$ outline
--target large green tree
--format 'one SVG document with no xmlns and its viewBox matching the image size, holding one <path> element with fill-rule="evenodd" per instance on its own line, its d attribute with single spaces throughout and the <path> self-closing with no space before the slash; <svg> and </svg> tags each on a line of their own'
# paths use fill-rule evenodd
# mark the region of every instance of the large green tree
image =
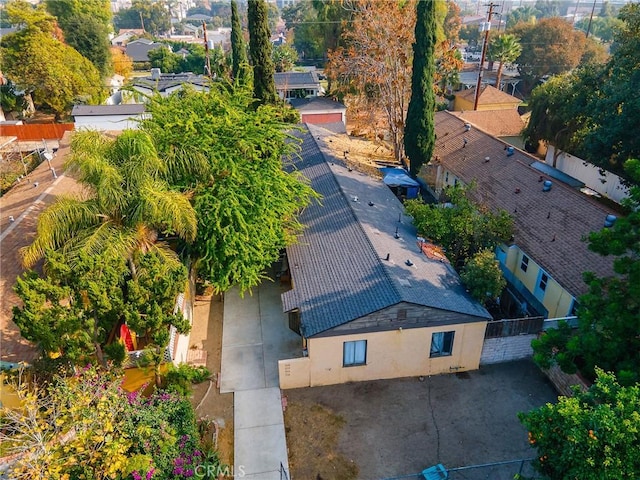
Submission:
<svg viewBox="0 0 640 480">
<path fill-rule="evenodd" d="M 275 70 L 277 72 L 285 72 L 293 70 L 295 64 L 298 60 L 298 55 L 295 49 L 288 44 L 282 44 L 273 47 L 273 52 L 272 52 Z"/>
<path fill-rule="evenodd" d="M 573 69 L 580 64 L 587 49 L 587 43 L 592 43 L 593 39 L 586 39 L 583 33 L 574 29 L 571 24 L 562 18 L 545 18 L 534 24 L 520 23 L 508 32 L 518 36 L 523 49 L 517 60 L 519 73 L 525 82 L 526 88 L 533 88 L 543 77 L 569 71 Z"/>
<path fill-rule="evenodd" d="M 76 365 L 84 365 L 97 361 L 103 365 L 107 365 L 103 349 L 109 334 L 123 315 L 124 301 L 122 289 L 127 268 L 124 259 L 100 253 L 89 255 L 83 253 L 72 268 L 58 252 L 48 252 L 45 273 L 42 277 L 32 270 L 17 279 L 15 290 L 24 306 L 13 308 L 13 319 L 23 337 L 37 345 L 44 357 L 59 356 L 63 361 Z"/>
<path fill-rule="evenodd" d="M 74 103 L 99 103 L 104 93 L 99 72 L 91 63 L 74 49 L 63 43 L 61 34 L 56 27 L 55 19 L 40 7 L 36 8 L 25 2 L 18 1 L 9 3 L 6 7 L 7 16 L 13 24 L 20 24 L 24 27 L 19 31 L 3 37 L 0 41 L 0 60 L 2 64 L 3 73 L 19 87 L 32 96 L 34 103 L 38 106 L 49 109 L 60 118 L 69 112 Z"/>
<path fill-rule="evenodd" d="M 607 63 L 599 66 L 593 65 L 578 70 L 559 78 L 553 78 L 533 92 L 530 102 L 532 115 L 524 134 L 526 140 L 535 147 L 540 140 L 547 141 L 560 149 L 581 157 L 600 167 L 631 179 L 623 167 L 626 160 L 640 157 L 640 138 L 636 133 L 640 127 L 640 117 L 636 114 L 640 109 L 640 99 L 633 93 L 640 81 L 640 74 L 637 66 L 640 61 L 640 7 L 636 4 L 629 4 L 621 9 L 620 16 L 623 26 L 616 34 L 611 57 Z"/>
<path fill-rule="evenodd" d="M 270 39 L 271 36 L 268 23 L 268 9 L 265 0 L 253 0 L 248 3 L 248 26 L 250 37 L 249 49 L 253 68 L 253 86 L 254 96 L 260 103 L 264 104 L 275 103 L 277 98 L 275 87 L 274 74 L 275 71 L 272 56 L 272 45 Z"/>
<path fill-rule="evenodd" d="M 169 174 L 166 163 L 160 158 L 149 136 L 141 131 L 127 130 L 114 140 L 110 140 L 98 132 L 80 132 L 75 134 L 71 142 L 72 156 L 67 166 L 87 192 L 84 198 L 60 198 L 43 212 L 38 219 L 36 237 L 32 244 L 20 250 L 25 266 L 32 266 L 51 249 L 61 251 L 72 265 L 80 253 L 107 252 L 128 260 L 135 275 L 134 252 L 156 251 L 170 261 L 176 261 L 175 256 L 162 241 L 158 241 L 159 234 L 178 237 L 191 242 L 196 235 L 196 219 L 194 211 L 185 195 L 171 190 L 167 181 Z"/>
<path fill-rule="evenodd" d="M 66 43 L 75 49 L 86 58 L 90 60 L 104 78 L 112 72 L 111 56 L 109 50 L 110 45 L 108 36 L 110 32 L 112 16 L 110 2 L 106 0 L 46 0 L 46 6 L 48 11 L 57 18 L 57 22 L 63 31 Z"/>
<path fill-rule="evenodd" d="M 285 129 L 290 127 L 282 121 L 282 112 L 273 106 L 252 107 L 252 99 L 247 89 L 237 89 L 232 93 L 220 85 L 212 85 L 208 94 L 186 90 L 165 98 L 156 97 L 147 105 L 152 117 L 143 122 L 143 129 L 151 135 L 161 155 L 172 165 L 190 164 L 191 173 L 180 177 L 176 182 L 183 191 L 193 191 L 193 202 L 198 218 L 198 233 L 190 252 L 197 261 L 199 274 L 219 291 L 225 291 L 235 284 L 245 291 L 260 282 L 267 267 L 278 258 L 279 250 L 295 239 L 302 227 L 296 219 L 297 212 L 311 201 L 313 192 L 305 181 L 294 172 L 288 173 L 283 168 L 281 156 L 295 152 L 295 142 L 289 141 Z"/>
<path fill-rule="evenodd" d="M 143 28 L 148 32 L 154 35 L 158 35 L 163 34 L 169 31 L 171 27 L 171 17 L 164 1 L 158 0 L 133 0 L 130 8 L 119 10 L 114 17 L 115 26 L 119 29 L 138 29 Z"/>
<path fill-rule="evenodd" d="M 410 172 L 414 177 L 418 175 L 423 164 L 430 161 L 435 143 L 435 126 L 434 122 L 435 108 L 435 96 L 433 88 L 435 69 L 434 61 L 436 37 L 436 2 L 420 0 L 417 3 L 417 14 L 415 30 L 415 41 L 413 45 L 413 65 L 411 85 L 411 99 L 409 103 L 405 125 L 404 138 L 405 152 L 409 160 Z"/>
<path fill-rule="evenodd" d="M 461 268 L 467 260 L 483 249 L 492 249 L 504 242 L 509 240 L 513 232 L 513 220 L 505 210 L 494 213 L 481 206 L 474 205 L 468 197 L 468 192 L 471 187 L 454 186 L 446 189 L 445 194 L 450 204 L 449 208 L 439 204 L 427 204 L 419 200 L 411 200 L 406 202 L 406 210 L 414 219 L 414 223 L 419 233 L 426 238 L 443 247 L 448 258 L 457 269 Z"/>
<path fill-rule="evenodd" d="M 246 46 L 244 41 L 241 23 L 236 0 L 231 0 L 231 19 L 232 29 L 231 36 L 232 58 L 232 77 L 235 82 L 243 82 L 246 74 L 245 69 L 248 64 Z"/>
<path fill-rule="evenodd" d="M 614 257 L 613 265 L 616 276 L 602 278 L 586 272 L 584 279 L 589 286 L 588 292 L 579 299 L 578 328 L 575 332 L 562 324 L 558 330 L 550 330 L 540 338 L 532 342 L 535 354 L 534 360 L 545 369 L 555 362 L 565 371 L 572 372 L 579 370 L 589 377 L 594 377 L 596 366 L 616 373 L 621 383 L 630 384 L 640 381 L 640 185 L 631 187 L 631 197 L 626 203 L 627 215 L 617 219 L 613 226 L 591 234 L 589 238 L 589 249 L 602 255 Z M 640 180 L 640 160 L 630 160 L 627 164 L 631 177 Z"/>
<path fill-rule="evenodd" d="M 557 404 L 549 403 L 527 413 L 521 413 L 517 416 L 529 431 L 529 443 L 537 452 L 537 458 L 533 462 L 536 470 L 550 479 L 611 480 L 634 480 L 640 477 L 640 385 L 623 387 L 618 384 L 614 375 L 598 370 L 595 384 L 585 393 L 576 391 L 574 397 L 560 397 Z"/>
</svg>

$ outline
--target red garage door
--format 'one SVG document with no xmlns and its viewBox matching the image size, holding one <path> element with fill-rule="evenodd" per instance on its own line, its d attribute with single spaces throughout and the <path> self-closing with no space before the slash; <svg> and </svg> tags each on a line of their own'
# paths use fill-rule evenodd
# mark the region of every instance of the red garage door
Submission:
<svg viewBox="0 0 640 480">
<path fill-rule="evenodd" d="M 302 123 L 317 124 L 340 122 L 342 121 L 342 115 L 339 111 L 338 113 L 308 114 L 302 114 L 301 119 Z"/>
</svg>

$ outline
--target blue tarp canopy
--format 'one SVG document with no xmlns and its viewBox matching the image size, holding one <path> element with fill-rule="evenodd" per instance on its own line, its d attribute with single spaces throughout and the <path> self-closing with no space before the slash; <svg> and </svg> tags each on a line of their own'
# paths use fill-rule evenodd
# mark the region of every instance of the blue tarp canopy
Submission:
<svg viewBox="0 0 640 480">
<path fill-rule="evenodd" d="M 406 189 L 406 198 L 417 198 L 420 187 L 419 183 L 411 178 L 406 170 L 401 168 L 388 167 L 379 168 L 383 175 L 383 182 L 390 187 L 401 187 Z"/>
</svg>

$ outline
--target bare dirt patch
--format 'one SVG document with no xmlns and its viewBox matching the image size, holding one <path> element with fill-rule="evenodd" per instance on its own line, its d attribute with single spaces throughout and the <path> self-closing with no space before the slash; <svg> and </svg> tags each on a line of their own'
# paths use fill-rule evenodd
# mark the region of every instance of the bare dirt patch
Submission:
<svg viewBox="0 0 640 480">
<path fill-rule="evenodd" d="M 341 158 L 347 165 L 355 169 L 380 176 L 380 174 L 377 168 L 382 165 L 389 164 L 397 164 L 394 159 L 393 152 L 386 142 L 377 140 L 376 141 L 361 137 L 357 137 L 349 135 L 337 135 L 327 136 L 325 140 L 328 147 L 337 158 Z"/>
<path fill-rule="evenodd" d="M 207 351 L 207 367 L 212 374 L 211 385 L 207 382 L 194 386 L 192 401 L 193 406 L 198 408 L 196 412 L 199 418 L 204 418 L 215 421 L 218 426 L 217 447 L 222 462 L 227 465 L 233 465 L 234 451 L 233 408 L 233 394 L 220 394 L 216 384 L 221 365 L 223 311 L 223 302 L 220 296 L 197 297 L 194 309 L 194 322 L 190 337 L 192 346 L 203 349 Z"/>
<path fill-rule="evenodd" d="M 448 469 L 500 462 L 517 462 L 497 466 L 477 467 L 450 475 L 450 479 L 481 480 L 512 480 L 520 468 L 520 461 L 533 457 L 535 452 L 528 443 L 526 430 L 517 419 L 517 414 L 556 400 L 557 395 L 545 377 L 532 362 L 520 361 L 483 367 L 479 370 L 462 374 L 374 381 L 286 390 L 288 406 L 284 416 L 293 479 L 314 480 L 319 473 L 323 479 L 353 478 L 375 480 L 406 475 L 418 479 L 417 473 L 440 462 Z M 521 473 L 530 475 L 528 462 Z"/>
<path fill-rule="evenodd" d="M 345 424 L 344 418 L 326 407 L 307 401 L 289 403 L 284 414 L 285 426 L 289 455 L 289 464 L 292 478 L 324 480 L 334 479 L 339 480 L 350 480 L 358 477 L 358 467 L 353 461 L 336 452 L 338 437 Z"/>
</svg>

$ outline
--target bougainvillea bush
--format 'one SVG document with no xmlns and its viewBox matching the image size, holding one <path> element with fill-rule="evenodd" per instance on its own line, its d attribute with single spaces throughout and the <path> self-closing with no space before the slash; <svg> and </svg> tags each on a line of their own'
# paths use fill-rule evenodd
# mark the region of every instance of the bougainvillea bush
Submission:
<svg viewBox="0 0 640 480">
<path fill-rule="evenodd" d="M 28 386 L 23 383 L 19 389 L 23 406 L 21 410 L 1 409 L 0 414 L 0 437 L 4 454 L 13 454 L 15 460 L 9 478 L 18 479 L 46 478 L 52 480 L 91 479 L 137 480 L 203 478 L 210 472 L 220 471 L 217 454 L 209 447 L 202 446 L 193 407 L 187 399 L 176 394 L 159 391 L 147 398 L 135 393 L 128 393 L 121 388 L 121 378 L 112 373 L 89 366 L 70 377 L 57 376 L 45 387 L 37 387 L 33 382 Z"/>
</svg>

